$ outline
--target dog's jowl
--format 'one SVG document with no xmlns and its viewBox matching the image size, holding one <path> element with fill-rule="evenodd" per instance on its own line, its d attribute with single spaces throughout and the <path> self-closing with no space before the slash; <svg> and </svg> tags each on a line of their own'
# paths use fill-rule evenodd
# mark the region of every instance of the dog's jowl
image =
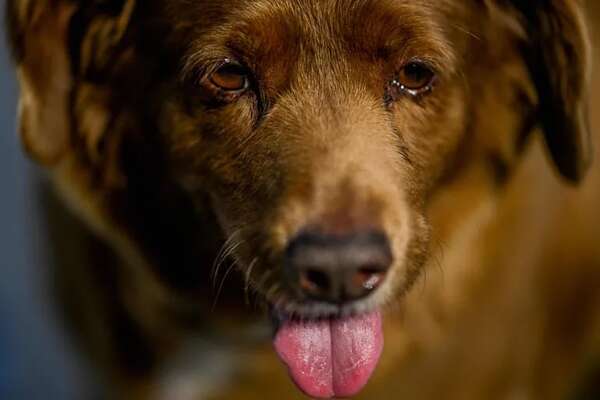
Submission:
<svg viewBox="0 0 600 400">
<path fill-rule="evenodd" d="M 53 191 L 47 197 L 59 297 L 81 350 L 90 357 L 111 394 L 123 399 L 260 399 L 359 397 L 373 399 L 570 399 L 600 363 L 600 170 L 592 164 L 594 129 L 588 118 L 594 102 L 590 24 L 596 12 L 577 0 L 221 0 L 8 0 L 8 33 L 21 86 L 20 132 L 26 151 L 47 170 Z"/>
</svg>

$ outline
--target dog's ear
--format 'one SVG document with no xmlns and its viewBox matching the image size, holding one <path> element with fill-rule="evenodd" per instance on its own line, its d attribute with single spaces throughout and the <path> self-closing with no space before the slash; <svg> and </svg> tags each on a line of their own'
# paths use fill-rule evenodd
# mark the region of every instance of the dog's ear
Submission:
<svg viewBox="0 0 600 400">
<path fill-rule="evenodd" d="M 503 0 L 504 5 L 513 9 L 521 23 L 524 34 L 522 52 L 538 95 L 538 116 L 550 154 L 561 175 L 573 184 L 582 180 L 590 164 L 592 152 L 587 116 L 587 93 L 591 71 L 588 35 L 579 0 Z"/>
<path fill-rule="evenodd" d="M 135 6 L 135 0 L 8 0 L 6 12 L 8 36 L 17 68 L 17 74 L 21 91 L 19 105 L 19 128 L 24 146 L 31 156 L 39 162 L 48 166 L 56 164 L 71 146 L 72 125 L 76 119 L 73 115 L 73 92 L 76 85 L 88 77 L 83 75 L 100 71 L 113 61 L 109 55 L 124 34 Z"/>
<path fill-rule="evenodd" d="M 76 9 L 75 3 L 65 1 L 35 0 L 8 0 L 6 13 L 9 38 L 17 66 L 17 72 L 21 90 L 19 105 L 19 128 L 23 144 L 32 157 L 45 164 L 54 164 L 61 156 L 69 143 L 69 117 L 68 106 L 70 89 L 72 85 L 72 79 L 67 51 L 67 39 L 69 22 Z"/>
</svg>

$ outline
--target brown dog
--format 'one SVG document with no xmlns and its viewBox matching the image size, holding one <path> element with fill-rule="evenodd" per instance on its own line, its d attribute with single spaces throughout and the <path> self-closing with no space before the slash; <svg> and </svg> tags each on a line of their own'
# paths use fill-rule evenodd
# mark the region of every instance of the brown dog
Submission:
<svg viewBox="0 0 600 400">
<path fill-rule="evenodd" d="M 77 216 L 51 214 L 57 244 L 59 288 L 82 345 L 99 365 L 115 395 L 124 398 L 166 398 L 279 399 L 297 397 L 261 328 L 267 311 L 275 323 L 274 347 L 299 389 L 312 397 L 345 397 L 358 394 L 376 371 L 362 395 L 370 399 L 564 399 L 588 381 L 600 351 L 600 181 L 597 170 L 579 190 L 569 186 L 583 182 L 592 154 L 586 120 L 591 59 L 581 3 L 574 0 L 221 0 L 8 0 L 8 23 L 21 86 L 21 134 L 28 153 L 47 167 L 57 193 Z M 263 307 L 257 313 L 245 298 Z M 227 280 L 234 266 L 241 274 Z"/>
</svg>

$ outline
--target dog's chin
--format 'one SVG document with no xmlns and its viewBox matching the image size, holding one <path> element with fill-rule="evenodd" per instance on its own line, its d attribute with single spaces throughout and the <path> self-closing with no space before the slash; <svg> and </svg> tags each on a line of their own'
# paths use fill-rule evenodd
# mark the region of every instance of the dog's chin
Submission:
<svg viewBox="0 0 600 400">
<path fill-rule="evenodd" d="M 379 304 L 376 299 L 368 299 L 342 305 L 338 305 L 318 302 L 278 302 L 276 306 L 270 306 L 271 319 L 274 327 L 273 344 L 278 355 L 287 368 L 290 376 L 299 389 L 310 397 L 317 398 L 350 397 L 359 393 L 368 382 L 378 363 L 383 347 L 382 321 Z"/>
</svg>

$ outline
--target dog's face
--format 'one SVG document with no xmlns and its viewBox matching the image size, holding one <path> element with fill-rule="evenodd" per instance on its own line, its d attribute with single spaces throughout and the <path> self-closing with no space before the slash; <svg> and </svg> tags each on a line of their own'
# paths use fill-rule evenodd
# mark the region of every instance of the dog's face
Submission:
<svg viewBox="0 0 600 400">
<path fill-rule="evenodd" d="M 406 289 L 422 264 L 428 233 L 423 206 L 430 190 L 447 168 L 465 132 L 465 81 L 459 76 L 465 44 L 464 33 L 449 27 L 451 16 L 434 4 L 384 1 L 370 2 L 306 2 L 301 8 L 292 2 L 223 2 L 218 8 L 219 19 L 199 22 L 193 7 L 201 14 L 206 7 L 201 4 L 174 12 L 180 23 L 193 27 L 186 41 L 191 44 L 183 59 L 183 89 L 174 90 L 181 95 L 166 112 L 164 132 L 177 179 L 192 193 L 209 190 L 212 203 L 227 236 L 231 235 L 242 270 L 253 267 L 248 273 L 253 285 L 279 307 L 302 316 L 319 316 L 360 311 L 382 303 L 393 292 Z M 380 280 L 371 296 L 352 295 L 354 289 L 337 282 L 330 269 L 345 268 L 327 264 L 327 257 L 344 257 L 344 253 L 361 252 L 358 248 L 373 247 L 357 267 L 357 280 Z M 319 250 L 316 242 L 329 241 L 348 241 L 336 250 Z"/>
<path fill-rule="evenodd" d="M 568 179 L 579 180 L 585 165 L 582 119 L 587 71 L 585 38 L 577 4 L 571 1 L 521 3 L 493 1 L 343 1 L 230 0 L 218 1 L 151 1 L 134 11 L 131 0 L 98 7 L 116 42 L 106 46 L 110 62 L 85 52 L 98 39 L 85 30 L 94 13 L 76 11 L 72 4 L 63 12 L 77 21 L 56 36 L 78 50 L 75 55 L 86 61 L 70 61 L 75 77 L 72 97 L 96 105 L 95 112 L 110 111 L 113 130 L 122 113 L 125 127 L 137 127 L 136 140 L 125 134 L 107 143 L 146 141 L 152 131 L 153 154 L 159 154 L 169 180 L 191 201 L 206 207 L 206 197 L 229 243 L 227 251 L 235 256 L 240 271 L 280 318 L 281 328 L 275 344 L 299 386 L 312 396 L 352 395 L 365 383 L 381 351 L 379 307 L 409 289 L 427 260 L 429 244 L 428 205 L 446 183 L 477 170 L 489 177 L 492 188 L 504 184 L 523 149 L 524 139 L 539 121 L 558 169 Z M 22 79 L 33 91 L 60 90 L 49 83 L 35 85 L 36 71 L 26 69 L 28 40 L 14 36 L 23 61 Z M 326 348 L 345 337 L 364 351 Z M 315 370 L 328 382 L 323 383 L 301 363 L 306 354 L 310 362 L 324 364 Z M 82 154 L 106 131 L 83 137 L 83 147 L 73 151 Z M 53 146 L 32 143 L 31 137 L 26 140 L 34 153 L 57 152 Z M 91 123 L 74 115 L 79 137 Z M 334 371 L 351 362 L 351 377 Z M 24 115 L 40 113 L 38 104 L 30 103 Z M 26 121 L 27 135 L 35 136 L 35 123 Z M 313 321 L 303 325 L 293 320 L 298 317 Z M 126 170 L 119 173 L 130 183 L 132 179 Z M 127 84 L 128 77 L 137 74 L 135 84 Z M 299 354 L 297 347 L 316 347 Z M 112 77 L 103 81 L 101 71 Z"/>
<path fill-rule="evenodd" d="M 475 153 L 511 168 L 520 143 L 537 119 L 536 81 L 532 82 L 519 40 L 526 33 L 510 25 L 519 21 L 496 21 L 493 28 L 486 27 L 493 15 L 514 10 L 471 2 L 458 4 L 452 1 L 410 2 L 388 1 L 331 2 L 255 1 L 221 2 L 217 5 L 171 1 L 167 10 L 172 25 L 178 27 L 178 41 L 186 44 L 180 60 L 181 85 L 173 86 L 163 117 L 165 141 L 175 176 L 190 193 L 208 191 L 226 236 L 231 237 L 240 266 L 257 289 L 279 307 L 302 316 L 320 316 L 361 311 L 383 304 L 390 295 L 405 291 L 418 274 L 426 255 L 429 230 L 425 213 L 430 196 Z M 373 251 L 359 263 L 357 281 L 377 281 L 377 289 L 353 302 L 352 290 L 330 275 L 327 257 L 342 258 L 355 247 L 347 242 L 344 250 L 320 251 L 324 240 L 356 241 L 369 236 L 384 244 L 371 246 Z M 563 168 L 577 164 L 579 155 L 570 154 Z M 488 123 L 489 116 L 472 113 L 496 113 L 496 122 Z"/>
</svg>

